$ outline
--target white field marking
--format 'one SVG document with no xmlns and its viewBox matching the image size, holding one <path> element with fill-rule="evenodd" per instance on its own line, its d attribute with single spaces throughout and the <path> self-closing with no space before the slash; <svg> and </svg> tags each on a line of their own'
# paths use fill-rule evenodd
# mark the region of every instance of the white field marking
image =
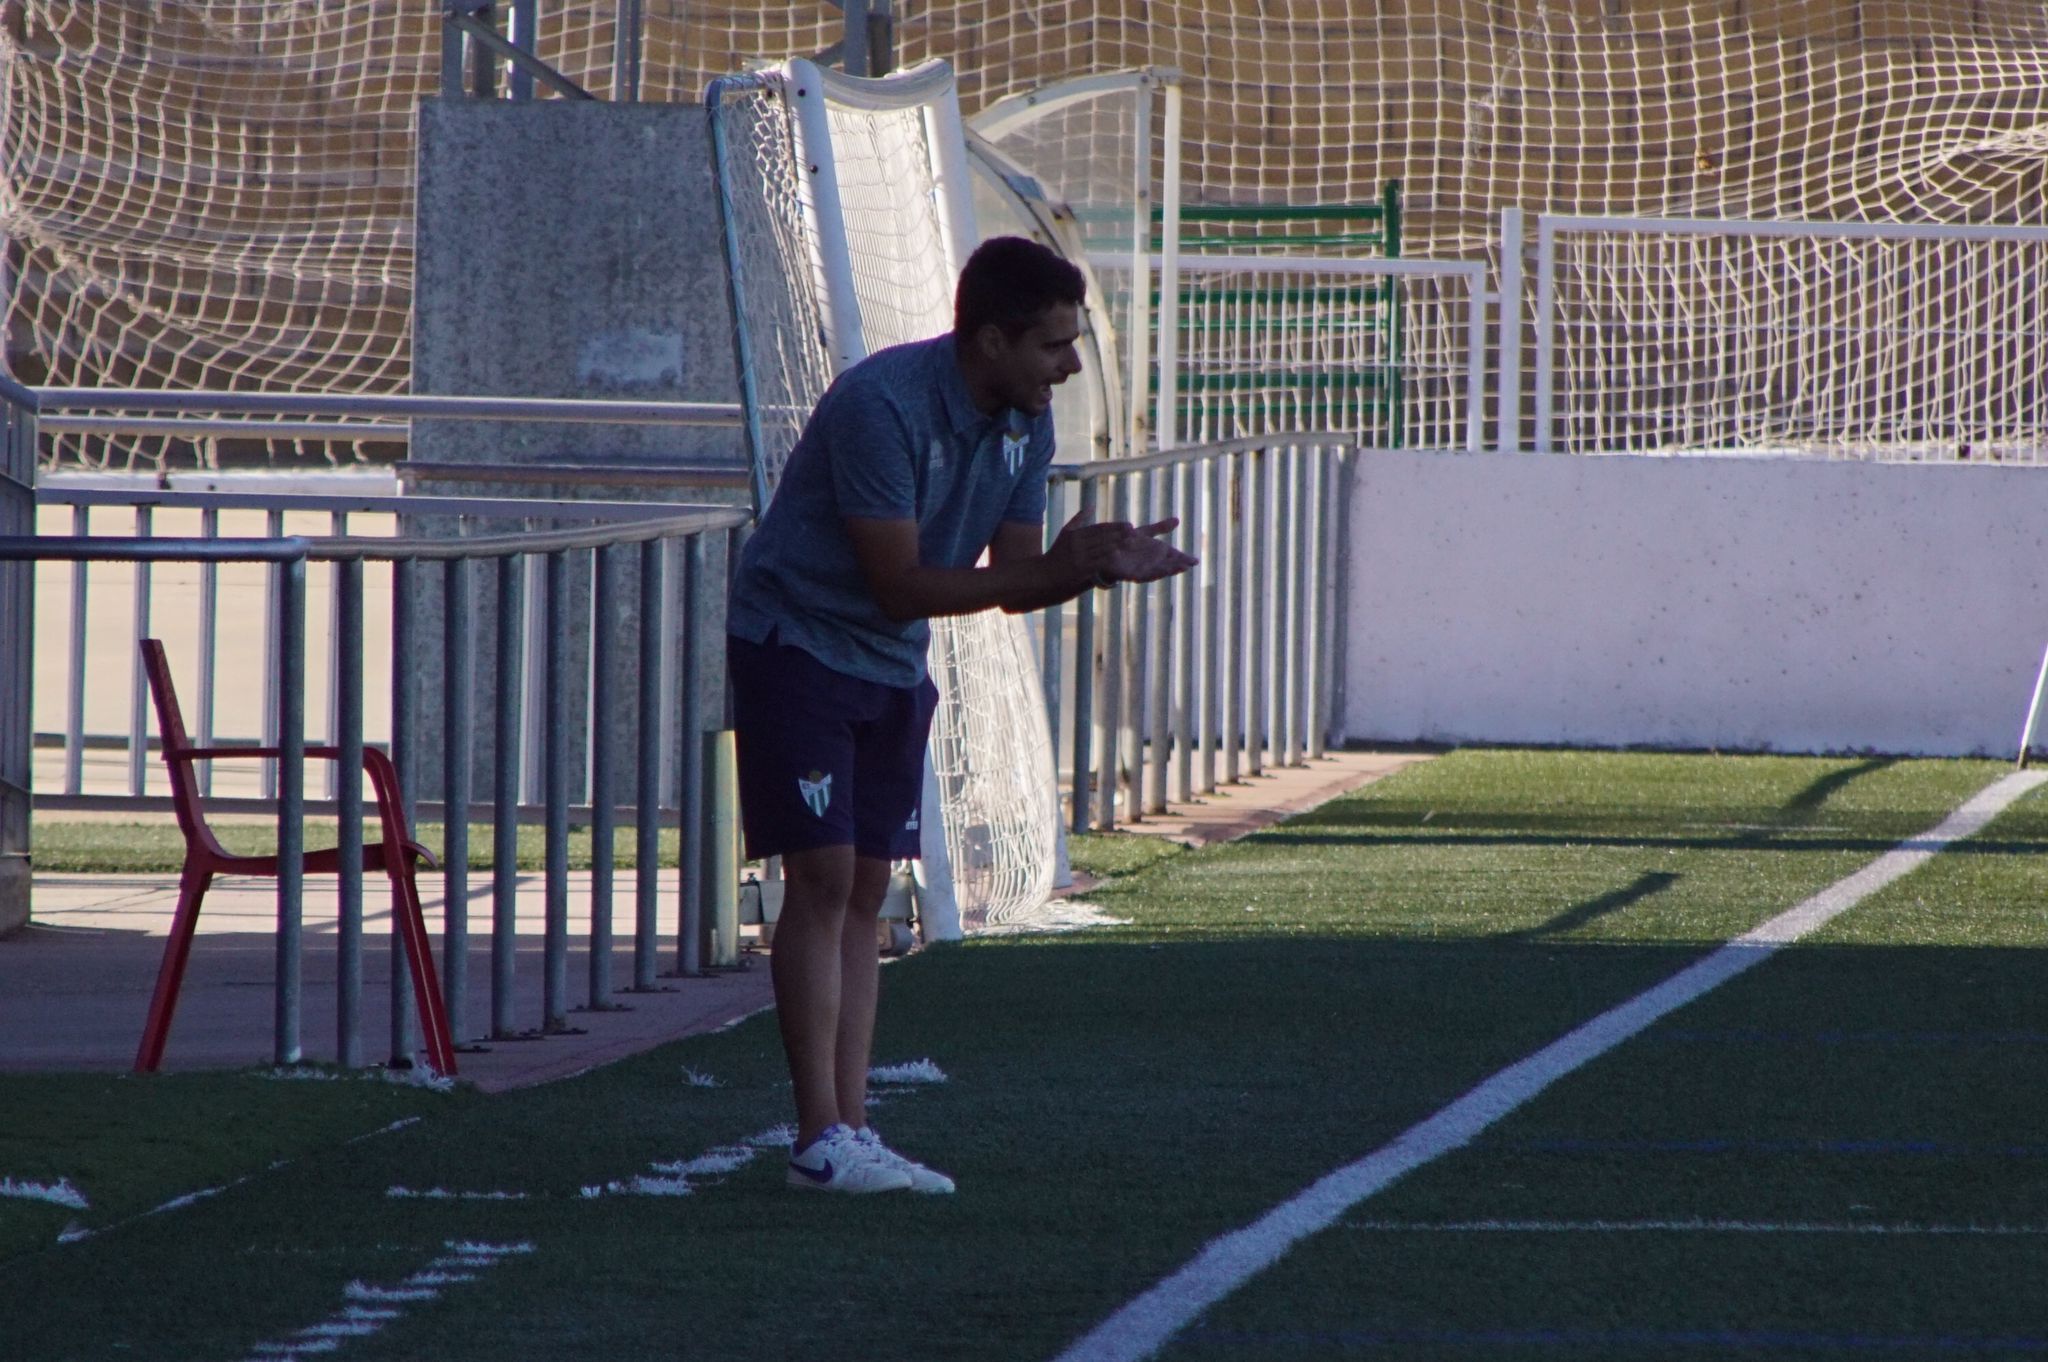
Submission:
<svg viewBox="0 0 2048 1362">
<path fill-rule="evenodd" d="M 750 1019 L 763 1013 L 773 1010 L 773 1004 L 769 1003 L 754 1009 L 717 1026 L 709 1034 L 716 1034 L 732 1030 Z"/>
<path fill-rule="evenodd" d="M 1019 910 L 999 922 L 986 924 L 975 932 L 975 937 L 993 937 L 1071 932 L 1095 927 L 1128 925 L 1130 920 L 1111 916 L 1096 905 L 1078 900 L 1055 898 L 1035 908 Z"/>
<path fill-rule="evenodd" d="M 410 1116 L 395 1121 L 382 1128 L 346 1140 L 344 1145 L 351 1145 L 393 1133 L 417 1123 L 424 1118 L 417 1116 Z"/>
<path fill-rule="evenodd" d="M 395 1286 L 380 1286 L 352 1280 L 343 1288 L 344 1306 L 324 1320 L 296 1331 L 291 1339 L 255 1343 L 244 1362 L 269 1362 L 336 1351 L 344 1340 L 372 1336 L 403 1316 L 401 1306 L 439 1299 L 442 1287 L 476 1281 L 478 1272 L 452 1269 L 490 1268 L 510 1256 L 534 1252 L 531 1242 L 499 1244 L 451 1240 L 444 1243 L 445 1252 Z"/>
<path fill-rule="evenodd" d="M 881 1084 L 939 1084 L 949 1081 L 948 1077 L 929 1057 L 905 1063 L 871 1068 L 868 1077 L 871 1082 Z"/>
<path fill-rule="evenodd" d="M 271 1081 L 364 1081 L 379 1082 L 445 1093 L 455 1090 L 456 1080 L 436 1073 L 424 1067 L 409 1069 L 371 1068 L 342 1072 L 302 1066 L 285 1066 L 272 1068 L 257 1075 L 260 1079 Z"/>
<path fill-rule="evenodd" d="M 88 1200 L 65 1178 L 61 1177 L 54 1183 L 41 1183 L 23 1180 L 18 1181 L 11 1177 L 0 1177 L 0 1198 L 38 1200 L 73 1209 L 88 1209 Z"/>
<path fill-rule="evenodd" d="M 658 1161 L 649 1165 L 654 1176 L 645 1175 L 581 1187 L 580 1194 L 586 1200 L 619 1195 L 661 1196 L 684 1196 L 695 1190 L 690 1178 L 716 1178 L 735 1171 L 752 1161 L 761 1149 L 787 1145 L 794 1136 L 793 1127 L 778 1125 L 746 1137 L 737 1144 L 717 1146 L 703 1154 L 687 1160 Z"/>
<path fill-rule="evenodd" d="M 1400 1233 L 1636 1233 L 1640 1232 L 1912 1236 L 1956 1236 L 2033 1237 L 2048 1236 L 2048 1225 L 1842 1222 L 1769 1221 L 1689 1219 L 1662 1220 L 1648 1219 L 1621 1221 L 1599 1220 L 1568 1221 L 1496 1220 L 1426 1222 L 1376 1220 L 1344 1223 L 1345 1231 Z"/>
<path fill-rule="evenodd" d="M 399 1185 L 395 1185 L 387 1189 L 386 1197 L 392 1199 L 455 1200 L 475 1200 L 496 1201 L 529 1199 L 530 1193 L 515 1191 L 452 1191 L 438 1186 L 423 1190 L 418 1190 Z"/>
<path fill-rule="evenodd" d="M 2048 771 L 2011 772 L 1979 792 L 1928 833 L 1900 844 L 1861 869 L 1724 945 L 1704 958 L 1488 1078 L 1447 1106 L 1364 1158 L 1332 1172 L 1250 1224 L 1213 1240 L 1182 1268 L 1133 1299 L 1061 1353 L 1056 1362 L 1133 1362 L 1151 1356 L 1203 1312 L 1280 1259 L 1299 1241 L 1333 1225 L 1346 1211 L 1417 1168 L 1461 1146 L 1556 1082 L 1672 1012 L 1753 967 L 1921 865 L 1948 845 L 1976 833 L 2019 797 L 2048 779 Z"/>
<path fill-rule="evenodd" d="M 721 1081 L 714 1076 L 697 1070 L 686 1065 L 681 1070 L 686 1086 L 701 1088 L 717 1088 L 722 1086 Z"/>
</svg>

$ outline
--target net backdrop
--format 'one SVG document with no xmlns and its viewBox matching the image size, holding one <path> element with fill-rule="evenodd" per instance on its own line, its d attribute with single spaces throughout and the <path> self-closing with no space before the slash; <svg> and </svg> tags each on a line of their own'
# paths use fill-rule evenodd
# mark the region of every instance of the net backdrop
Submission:
<svg viewBox="0 0 2048 1362">
<path fill-rule="evenodd" d="M 1186 198 L 1206 202 L 1370 201 L 1389 178 L 1405 184 L 1407 255 L 1477 257 L 1492 251 L 1498 210 L 1509 203 L 1570 213 L 2036 224 L 2048 216 L 2048 5 L 2041 0 L 1406 0 L 1367 8 L 1345 0 L 1103 0 L 1032 4 L 904 0 L 898 59 L 947 58 L 959 73 L 965 112 L 1066 76 L 1158 63 L 1184 72 Z M 9 360 L 16 374 L 36 382 L 391 392 L 406 388 L 414 103 L 439 86 L 439 0 L 17 0 L 4 9 L 0 226 L 10 239 Z M 836 42 L 840 19 L 829 5 L 644 0 L 643 98 L 694 102 L 712 76 Z M 615 91 L 615 0 L 541 0 L 540 55 L 597 94 Z M 146 441 L 101 448 L 72 441 L 54 456 L 148 466 L 193 454 Z M 365 451 L 338 445 L 307 452 L 343 461 Z M 1086 140 L 1048 154 L 1086 162 Z"/>
</svg>

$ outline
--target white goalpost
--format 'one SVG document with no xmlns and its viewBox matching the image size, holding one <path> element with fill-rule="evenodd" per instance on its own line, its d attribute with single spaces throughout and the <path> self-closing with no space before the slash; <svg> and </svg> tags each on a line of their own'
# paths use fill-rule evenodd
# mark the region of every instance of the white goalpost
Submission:
<svg viewBox="0 0 2048 1362">
<path fill-rule="evenodd" d="M 880 348 L 948 331 L 954 281 L 976 238 L 964 141 L 951 69 L 937 60 L 886 78 L 860 80 L 795 59 L 771 70 L 714 81 L 708 94 L 738 331 L 739 365 L 757 503 L 766 506 L 805 418 L 835 374 Z M 1050 737 L 1035 663 L 1021 618 L 990 612 L 932 622 L 931 672 L 941 695 L 931 739 L 927 780 L 923 917 L 928 940 L 1002 923 L 1043 904 L 1052 889 L 1058 817 Z"/>
</svg>

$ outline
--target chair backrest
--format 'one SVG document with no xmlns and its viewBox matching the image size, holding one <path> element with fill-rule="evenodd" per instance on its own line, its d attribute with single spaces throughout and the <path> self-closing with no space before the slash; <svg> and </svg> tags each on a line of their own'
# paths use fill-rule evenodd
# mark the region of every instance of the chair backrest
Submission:
<svg viewBox="0 0 2048 1362">
<path fill-rule="evenodd" d="M 149 638 L 139 642 L 144 670 L 158 717 L 159 732 L 177 822 L 188 843 L 196 840 L 209 850 L 220 854 L 223 850 L 205 821 L 193 763 L 171 760 L 171 753 L 192 747 L 177 700 L 164 647 L 159 639 Z"/>
</svg>

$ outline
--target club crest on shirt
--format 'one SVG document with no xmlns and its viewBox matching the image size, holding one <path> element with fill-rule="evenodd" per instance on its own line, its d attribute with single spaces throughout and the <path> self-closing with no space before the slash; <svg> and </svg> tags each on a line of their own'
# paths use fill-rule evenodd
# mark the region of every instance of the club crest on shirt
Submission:
<svg viewBox="0 0 2048 1362">
<path fill-rule="evenodd" d="M 1021 468 L 1024 457 L 1028 449 L 1028 435 L 1005 433 L 1002 438 L 1003 457 L 1009 474 L 1015 476 Z"/>
<path fill-rule="evenodd" d="M 831 775 L 814 769 L 810 772 L 808 777 L 799 777 L 797 781 L 802 798 L 815 816 L 822 818 L 830 802 Z"/>
</svg>

